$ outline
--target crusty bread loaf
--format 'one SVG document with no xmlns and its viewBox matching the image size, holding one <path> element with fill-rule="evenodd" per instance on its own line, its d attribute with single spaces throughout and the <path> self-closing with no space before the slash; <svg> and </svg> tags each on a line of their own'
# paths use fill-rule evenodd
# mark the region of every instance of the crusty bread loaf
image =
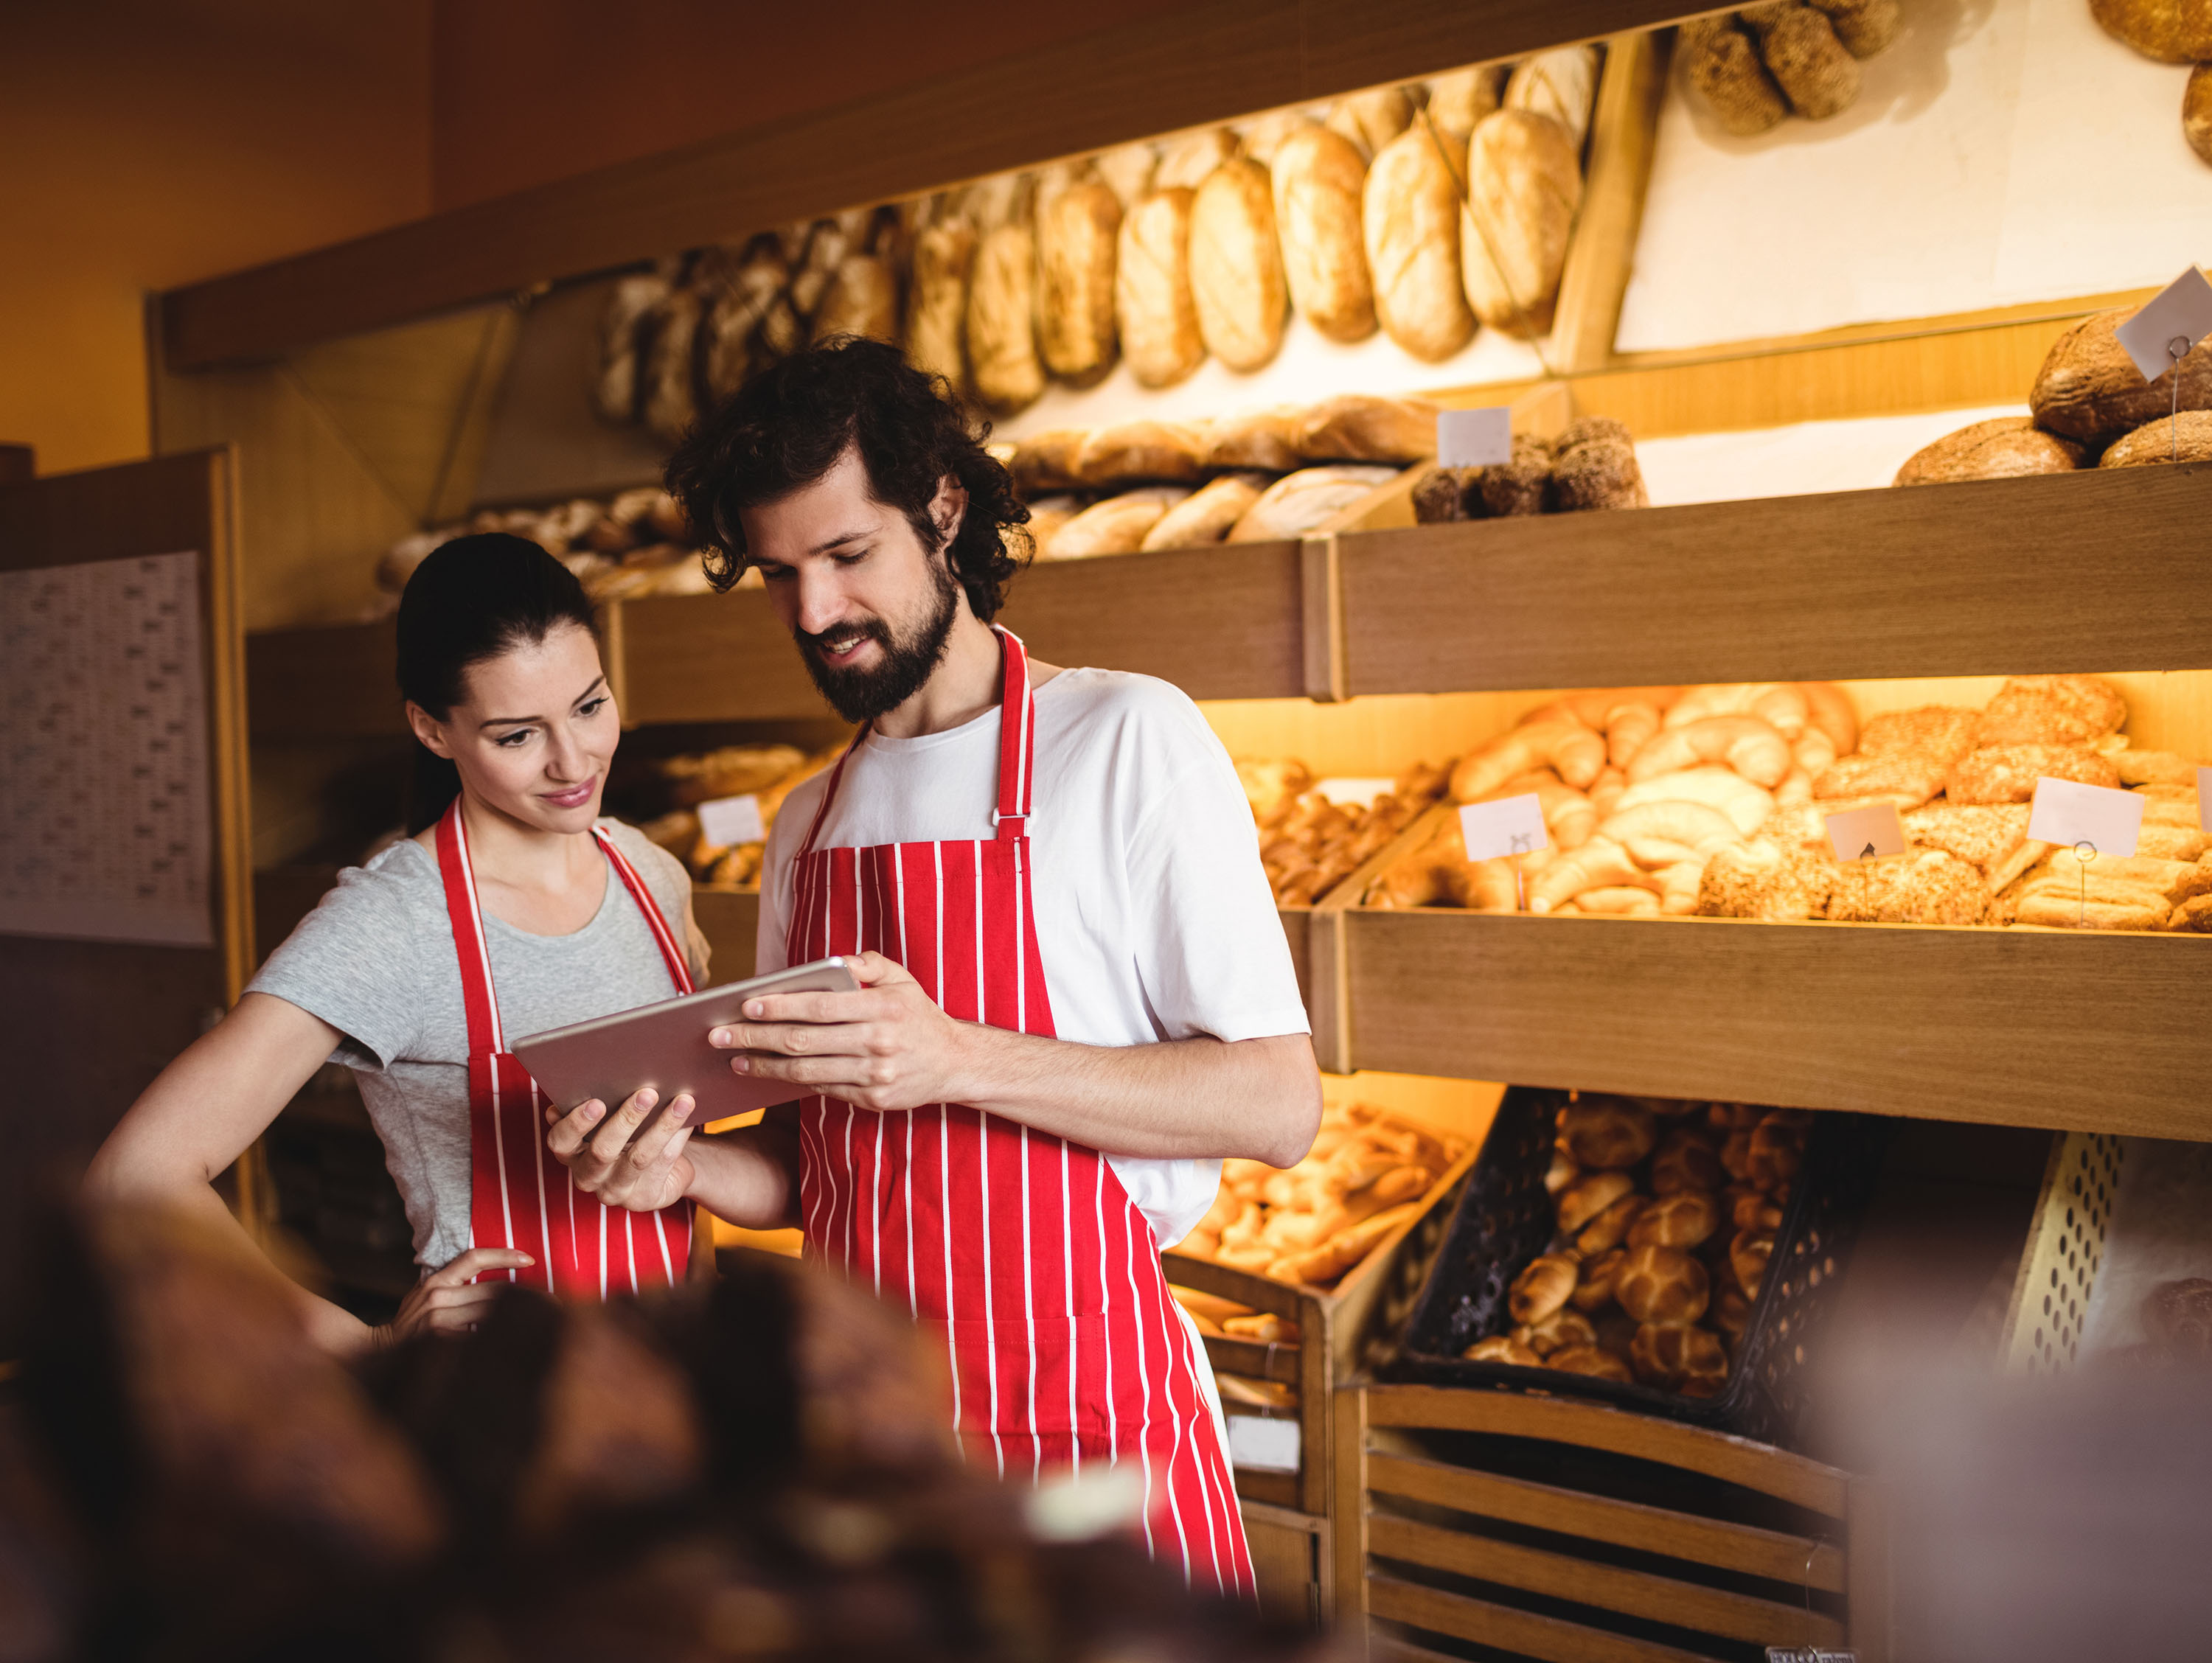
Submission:
<svg viewBox="0 0 2212 1663">
<path fill-rule="evenodd" d="M 1076 482 L 1087 488 L 1109 488 L 1143 482 L 1191 482 L 1201 477 L 1204 442 L 1201 434 L 1188 425 L 1140 419 L 1113 424 L 1091 431 L 1077 452 L 1072 463 Z"/>
<path fill-rule="evenodd" d="M 1027 498 L 1042 493 L 1075 489 L 1081 483 L 1076 461 L 1089 434 L 1085 429 L 1047 429 L 1020 441 L 1009 469 L 1019 494 Z"/>
<path fill-rule="evenodd" d="M 1056 494 L 1035 499 L 1027 504 L 1030 517 L 1025 528 L 1033 556 L 1040 557 L 1059 530 L 1084 509 L 1084 501 L 1072 495 Z"/>
<path fill-rule="evenodd" d="M 1336 100 L 1327 116 L 1326 125 L 1353 143 L 1364 164 L 1410 126 L 1414 118 L 1414 104 L 1407 88 L 1393 86 L 1351 94 Z"/>
<path fill-rule="evenodd" d="M 1893 40 L 1902 19 L 1899 0 L 1808 0 L 1811 4 L 1826 15 L 1841 44 L 1856 58 L 1864 59 L 1884 51 Z"/>
<path fill-rule="evenodd" d="M 1186 187 L 1155 191 L 1140 198 L 1126 215 L 1120 228 L 1115 281 L 1115 307 L 1121 346 L 1137 382 L 1148 388 L 1168 387 L 1187 378 L 1203 362 L 1206 354 L 1190 281 L 1189 230 L 1195 191 Z"/>
<path fill-rule="evenodd" d="M 1148 141 L 1135 141 L 1102 153 L 1093 160 L 1099 178 L 1114 191 L 1125 212 L 1144 197 L 1152 188 L 1158 158 L 1157 149 Z"/>
<path fill-rule="evenodd" d="M 1475 129 L 1468 148 L 1469 210 L 1462 221 L 1462 273 L 1468 300 L 1482 324 L 1526 338 L 1548 331 L 1574 221 L 1581 202 L 1582 179 L 1577 155 L 1569 132 L 1558 120 L 1537 112 L 1506 107 L 1485 118 Z"/>
<path fill-rule="evenodd" d="M 899 326 L 898 275 L 890 258 L 885 255 L 858 253 L 848 255 L 839 265 L 812 320 L 810 338 L 818 342 L 842 336 L 860 337 L 885 342 L 896 342 Z"/>
<path fill-rule="evenodd" d="M 2104 468 L 2138 467 L 2178 462 L 2187 463 L 2212 459 L 2212 410 L 2184 410 L 2172 416 L 2156 418 L 2115 440 L 2105 452 L 2099 465 Z"/>
<path fill-rule="evenodd" d="M 1183 135 L 1165 143 L 1151 183 L 1154 191 L 1183 188 L 1196 191 L 1216 169 L 1232 158 L 1236 152 L 1236 141 L 1226 128 L 1212 128 Z"/>
<path fill-rule="evenodd" d="M 1435 124 L 1449 144 L 1462 148 L 1477 124 L 1499 106 L 1506 71 L 1504 65 L 1486 64 L 1451 71 L 1430 79 L 1426 110 L 1428 119 Z"/>
<path fill-rule="evenodd" d="M 1571 422 L 1560 434 L 1552 464 L 1549 507 L 1559 512 L 1644 507 L 1650 501 L 1626 425 L 1611 417 L 1592 416 Z"/>
<path fill-rule="evenodd" d="M 1290 133 L 1270 163 L 1275 215 L 1290 299 L 1296 310 L 1321 333 L 1334 341 L 1356 342 L 1372 334 L 1377 326 L 1361 229 L 1361 197 L 1367 168 L 1353 142 L 1329 127 L 1307 124 Z"/>
<path fill-rule="evenodd" d="M 1206 466 L 1210 470 L 1259 470 L 1272 473 L 1286 472 L 1304 465 L 1295 440 L 1304 416 L 1304 406 L 1285 405 L 1214 419 L 1206 428 Z"/>
<path fill-rule="evenodd" d="M 1256 502 L 1269 482 L 1267 475 L 1252 472 L 1221 474 L 1168 511 L 1146 537 L 1140 547 L 1146 551 L 1203 546 L 1222 543 L 1229 531 Z"/>
<path fill-rule="evenodd" d="M 1711 1283 L 1705 1265 L 1683 1249 L 1662 1245 L 1632 1249 L 1615 1279 L 1615 1296 L 1623 1310 L 1640 1323 L 1655 1322 L 1678 1325 L 1694 1323 L 1704 1313 L 1710 1300 Z"/>
<path fill-rule="evenodd" d="M 1513 70 L 1502 98 L 1502 107 L 1548 116 L 1559 123 L 1571 137 L 1573 152 L 1578 157 L 1589 123 L 1597 84 L 1598 53 L 1595 46 L 1583 45 L 1542 52 L 1520 63 Z"/>
<path fill-rule="evenodd" d="M 914 244 L 906 338 L 907 356 L 917 367 L 944 377 L 957 390 L 967 385 L 965 327 L 969 287 L 979 240 L 975 225 L 964 214 L 949 213 L 934 220 L 918 233 Z"/>
<path fill-rule="evenodd" d="M 2091 14 L 2106 32 L 2146 57 L 2162 63 L 2177 64 L 2212 60 L 2212 6 L 2201 0 L 2090 0 Z"/>
<path fill-rule="evenodd" d="M 1039 557 L 1051 561 L 1138 552 L 1149 531 L 1170 509 L 1189 495 L 1188 490 L 1169 487 L 1150 487 L 1126 492 L 1093 505 L 1060 526 L 1048 544 L 1039 549 Z"/>
<path fill-rule="evenodd" d="M 2183 126 L 2185 141 L 2200 158 L 2212 165 L 2212 63 L 2200 63 L 2195 66 L 2185 85 L 2183 108 Z"/>
<path fill-rule="evenodd" d="M 1040 282 L 1037 335 L 1041 356 L 1051 374 L 1079 388 L 1093 385 L 1110 372 L 1119 350 L 1115 320 L 1115 252 L 1121 217 L 1121 201 L 1103 180 L 1090 178 L 1060 191 L 1040 215 L 1037 231 Z"/>
<path fill-rule="evenodd" d="M 1226 541 L 1237 543 L 1298 537 L 1313 531 L 1395 477 L 1397 470 L 1389 467 L 1336 465 L 1308 468 L 1286 475 L 1268 489 L 1231 531 Z"/>
<path fill-rule="evenodd" d="M 2032 416 L 1996 418 L 1972 424 L 1930 443 L 1908 458 L 1892 483 L 1900 486 L 2069 471 L 2082 466 L 2086 456 L 2079 443 L 2035 427 Z"/>
<path fill-rule="evenodd" d="M 1462 215 L 1458 186 L 1425 122 L 1408 130 L 1383 148 L 1370 163 L 1363 198 L 1363 232 L 1378 321 L 1400 349 L 1425 361 L 1441 361 L 1459 351 L 1474 334 L 1476 322 L 1466 302 L 1460 272 L 1459 223 Z"/>
<path fill-rule="evenodd" d="M 1296 444 L 1301 455 L 1310 460 L 1387 463 L 1403 465 L 1435 455 L 1438 408 L 1423 400 L 1346 394 L 1323 400 L 1309 410 L 1297 428 Z"/>
<path fill-rule="evenodd" d="M 671 446 L 680 440 L 696 414 L 694 342 L 705 307 L 699 289 L 682 287 L 671 293 L 653 311 L 649 349 L 640 365 L 643 381 L 641 416 L 645 426 L 657 438 Z"/>
<path fill-rule="evenodd" d="M 1207 349 L 1231 369 L 1248 373 L 1272 361 L 1282 342 L 1288 298 L 1267 169 L 1248 157 L 1237 157 L 1218 167 L 1199 188 L 1193 205 L 1189 241 L 1191 281 L 1200 331 Z"/>
<path fill-rule="evenodd" d="M 973 386 L 985 404 L 1001 414 L 1012 414 L 1034 403 L 1045 389 L 1045 372 L 1036 349 L 1034 319 L 1036 306 L 1036 250 L 1033 234 L 1026 223 L 1018 219 L 988 231 L 978 246 L 969 288 L 966 325 L 967 353 Z"/>
<path fill-rule="evenodd" d="M 1856 99 L 1863 77 L 1857 61 L 1844 48 L 1826 14 L 1793 0 L 1771 0 L 1743 9 L 1739 15 L 1759 35 L 1761 58 L 1797 115 L 1808 119 L 1824 119 L 1840 112 Z"/>
<path fill-rule="evenodd" d="M 642 383 L 640 370 L 640 333 L 644 322 L 672 291 L 672 274 L 664 269 L 622 278 L 614 282 L 600 323 L 599 369 L 592 385 L 593 404 L 600 415 L 611 422 L 627 422 L 638 419 Z"/>
<path fill-rule="evenodd" d="M 1752 37 L 1736 25 L 1732 15 L 1691 20 L 1680 27 L 1680 41 L 1689 84 L 1704 98 L 1728 133 L 1747 137 L 1770 129 L 1788 116 L 1789 104 L 1760 60 Z"/>
<path fill-rule="evenodd" d="M 2029 398 L 2037 425 L 2100 452 L 2112 441 L 2168 413 L 2175 396 L 2172 369 L 2147 384 L 2114 333 L 2118 325 L 2133 314 L 2131 309 L 2114 309 L 2085 319 L 2062 335 L 2045 355 Z M 2185 357 L 2180 366 L 2179 409 L 2185 410 L 2212 409 L 2212 337 L 2206 338 Z"/>
</svg>

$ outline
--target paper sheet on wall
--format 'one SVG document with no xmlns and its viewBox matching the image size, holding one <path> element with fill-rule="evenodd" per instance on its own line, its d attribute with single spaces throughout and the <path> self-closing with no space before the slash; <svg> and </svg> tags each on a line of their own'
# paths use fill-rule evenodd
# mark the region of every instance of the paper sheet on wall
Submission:
<svg viewBox="0 0 2212 1663">
<path fill-rule="evenodd" d="M 185 945 L 213 944 L 210 881 L 212 856 L 198 555 L 187 553 L 0 573 L 0 933 Z"/>
</svg>

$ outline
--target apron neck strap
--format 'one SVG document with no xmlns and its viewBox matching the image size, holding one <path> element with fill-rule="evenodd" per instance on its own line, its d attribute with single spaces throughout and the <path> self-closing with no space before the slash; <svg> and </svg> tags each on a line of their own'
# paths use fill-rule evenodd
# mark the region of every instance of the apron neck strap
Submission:
<svg viewBox="0 0 2212 1663">
<path fill-rule="evenodd" d="M 458 796 L 437 824 L 436 839 L 438 857 L 459 966 L 471 1055 L 501 1053 L 505 1049 L 489 960 L 489 956 L 460 801 Z"/>
<path fill-rule="evenodd" d="M 685 954 L 642 878 L 617 846 L 605 828 L 596 825 L 592 829 L 607 860 L 635 900 L 659 946 L 675 989 L 679 995 L 696 991 Z"/>
</svg>

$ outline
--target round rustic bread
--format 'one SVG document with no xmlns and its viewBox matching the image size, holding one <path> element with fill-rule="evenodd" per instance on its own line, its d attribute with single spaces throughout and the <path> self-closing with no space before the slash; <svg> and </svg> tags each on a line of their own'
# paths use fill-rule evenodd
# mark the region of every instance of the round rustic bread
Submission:
<svg viewBox="0 0 2212 1663">
<path fill-rule="evenodd" d="M 2177 64 L 2212 59 L 2212 4 L 2206 0 L 2089 0 L 2092 15 L 2107 33 L 2145 56 L 2163 63 Z"/>
<path fill-rule="evenodd" d="M 1704 97 L 1726 131 L 1735 136 L 1749 137 L 1768 130 L 1783 120 L 1790 112 L 1788 103 L 1762 64 L 1752 39 L 1727 15 L 1690 20 L 1680 27 L 1680 45 L 1686 55 L 1686 74 L 1691 85 Z"/>
<path fill-rule="evenodd" d="M 1856 58 L 1865 59 L 1886 49 L 1893 41 L 1901 21 L 1901 9 L 1897 0 L 1811 0 L 1811 3 L 1827 15 L 1842 45 Z"/>
<path fill-rule="evenodd" d="M 1706 1329 L 1683 1326 L 1646 1323 L 1639 1327 L 1632 1343 L 1632 1362 L 1637 1378 L 1645 1385 L 1694 1397 L 1707 1398 L 1717 1395 L 1727 1380 L 1728 1363 L 1719 1336 Z"/>
<path fill-rule="evenodd" d="M 2115 440 L 2169 412 L 2175 397 L 2171 370 L 2147 384 L 2113 332 L 2133 312 L 2124 308 L 2100 313 L 2075 325 L 2054 343 L 2039 372 L 2029 401 L 2037 425 L 2100 451 Z M 2212 410 L 2212 337 L 2182 359 L 2178 405 L 2183 410 Z"/>
<path fill-rule="evenodd" d="M 1623 1309 L 1638 1322 L 1691 1323 L 1704 1314 L 1710 1298 L 1710 1280 L 1705 1266 L 1683 1248 L 1653 1245 L 1632 1249 L 1615 1278 L 1615 1296 Z"/>
<path fill-rule="evenodd" d="M 1996 418 L 1971 424 L 1930 443 L 1910 457 L 1899 470 L 1893 483 L 1901 486 L 2069 471 L 2083 466 L 2084 451 L 2076 442 L 2037 428 L 2032 416 Z"/>
<path fill-rule="evenodd" d="M 2185 137 L 2194 151 L 2204 161 L 2212 164 L 2212 63 L 2200 63 L 2195 66 L 2186 84 L 2182 111 Z"/>
<path fill-rule="evenodd" d="M 1707 1240 L 1721 1227 L 1722 1215 L 1718 1204 L 1709 1192 L 1685 1189 L 1653 1203 L 1640 1211 L 1629 1226 L 1626 1240 L 1632 1251 L 1649 1245 L 1692 1248 Z"/>
<path fill-rule="evenodd" d="M 2179 411 L 2179 416 L 2155 419 L 2117 440 L 2107 448 L 2099 466 L 2114 468 L 2164 464 L 2171 461 L 2199 462 L 2212 459 L 2212 409 Z"/>
<path fill-rule="evenodd" d="M 1590 1096 L 1560 1110 L 1559 1127 L 1560 1140 L 1584 1168 L 1620 1169 L 1633 1166 L 1650 1153 L 1656 1141 L 1656 1120 L 1648 1110 L 1618 1099 Z"/>
<path fill-rule="evenodd" d="M 1798 115 L 1808 119 L 1825 119 L 1839 112 L 1856 100 L 1863 76 L 1856 60 L 1844 48 L 1827 15 L 1807 5 L 1771 3 L 1747 8 L 1740 15 L 1759 33 L 1760 58 Z"/>
</svg>

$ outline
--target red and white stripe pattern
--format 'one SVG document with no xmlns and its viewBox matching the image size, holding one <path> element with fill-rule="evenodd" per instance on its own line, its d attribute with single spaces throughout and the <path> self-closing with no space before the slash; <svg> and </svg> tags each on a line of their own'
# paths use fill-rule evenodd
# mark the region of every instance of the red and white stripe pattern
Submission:
<svg viewBox="0 0 2212 1663">
<path fill-rule="evenodd" d="M 505 1045 L 465 829 L 458 799 L 437 827 L 438 855 L 459 960 L 468 1031 L 471 1182 L 471 1246 L 520 1247 L 537 1261 L 521 1272 L 490 1272 L 477 1280 L 505 1278 L 567 1298 L 596 1298 L 675 1284 L 688 1272 L 692 1223 L 688 1201 L 651 1213 L 611 1209 L 574 1188 L 568 1172 L 545 1148 L 544 1100 L 527 1071 Z M 679 995 L 694 990 L 684 953 L 641 877 L 601 827 L 593 830 L 614 871 L 646 917 Z"/>
<path fill-rule="evenodd" d="M 1146 1484 L 1145 1537 L 1153 1554 L 1180 1564 L 1194 1585 L 1251 1598 L 1255 1586 L 1230 1472 L 1186 1327 L 1173 1307 L 1150 1225 L 1099 1152 L 963 1104 L 932 1104 L 906 1114 L 880 1114 L 819 1096 L 801 1109 L 801 1217 L 810 1253 L 896 1303 L 943 1337 L 951 1369 L 954 1423 L 967 1453 L 1004 1475 L 1030 1479 L 1094 1462 L 1137 1462 Z M 903 965 L 952 1017 L 1043 1036 L 1055 1033 L 1035 925 L 1029 817 L 1035 709 L 1021 643 L 1002 629 L 1004 677 L 997 836 L 988 841 L 815 849 L 850 753 L 838 763 L 796 864 L 788 962 L 873 950 Z"/>
</svg>

